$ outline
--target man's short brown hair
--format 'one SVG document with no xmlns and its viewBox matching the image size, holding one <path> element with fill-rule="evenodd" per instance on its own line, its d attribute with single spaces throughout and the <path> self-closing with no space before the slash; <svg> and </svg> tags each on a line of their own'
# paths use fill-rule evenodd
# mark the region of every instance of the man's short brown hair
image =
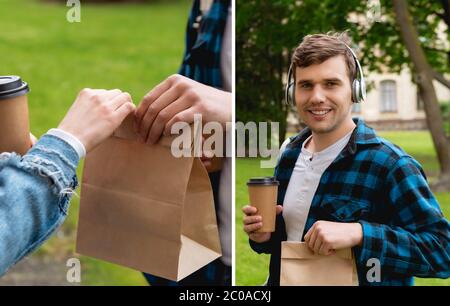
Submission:
<svg viewBox="0 0 450 306">
<path fill-rule="evenodd" d="M 332 57 L 343 55 L 346 62 L 348 75 L 350 80 L 351 85 L 356 77 L 356 64 L 352 54 L 347 47 L 350 45 L 350 39 L 346 32 L 329 32 L 325 34 L 314 34 L 305 36 L 300 44 L 295 50 L 291 60 L 294 78 L 295 80 L 295 72 L 297 67 L 307 67 L 316 64 L 320 64 Z"/>
</svg>

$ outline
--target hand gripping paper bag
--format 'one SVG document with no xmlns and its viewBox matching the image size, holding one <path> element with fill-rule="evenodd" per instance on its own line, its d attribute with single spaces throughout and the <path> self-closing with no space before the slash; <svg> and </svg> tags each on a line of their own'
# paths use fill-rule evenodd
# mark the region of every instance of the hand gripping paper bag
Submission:
<svg viewBox="0 0 450 306">
<path fill-rule="evenodd" d="M 77 253 L 97 258 L 176 281 L 182 279 L 221 256 L 221 250 L 212 191 L 208 175 L 200 159 L 195 157 L 175 157 L 171 152 L 171 143 L 178 136 L 162 137 L 156 145 L 141 144 L 132 128 L 133 119 L 130 115 L 111 137 L 86 155 L 81 190 L 80 210 L 77 239 Z M 188 150 L 192 150 L 193 144 L 191 136 Z"/>
<path fill-rule="evenodd" d="M 337 250 L 335 254 L 326 256 L 316 254 L 308 248 L 304 242 L 282 241 L 280 284 L 282 286 L 309 285 L 328 286 L 358 286 L 358 280 L 354 256 L 351 248 Z"/>
</svg>

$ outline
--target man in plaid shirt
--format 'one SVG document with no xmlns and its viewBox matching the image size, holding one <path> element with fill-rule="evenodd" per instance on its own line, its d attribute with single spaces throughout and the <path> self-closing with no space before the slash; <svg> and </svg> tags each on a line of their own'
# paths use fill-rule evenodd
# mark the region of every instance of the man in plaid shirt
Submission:
<svg viewBox="0 0 450 306">
<path fill-rule="evenodd" d="M 198 114 L 202 115 L 203 122 L 217 122 L 225 126 L 226 122 L 230 122 L 232 110 L 231 83 L 231 0 L 194 0 L 191 10 L 186 31 L 185 49 L 182 64 L 177 75 L 172 75 L 158 85 L 145 96 L 138 107 L 136 113 L 136 126 L 141 136 L 141 140 L 148 143 L 155 143 L 163 133 L 170 134 L 171 127 L 176 121 L 192 123 L 194 116 Z M 213 192 L 223 256 L 178 282 L 171 281 L 163 278 L 148 274 L 144 274 L 148 282 L 153 286 L 159 285 L 178 286 L 231 285 L 231 158 L 224 159 L 222 171 L 211 167 L 212 163 L 208 158 L 202 157 L 202 161 L 208 171 Z"/>
<path fill-rule="evenodd" d="M 279 285 L 281 241 L 304 241 L 316 253 L 323 255 L 333 254 L 337 249 L 354 248 L 360 285 L 412 285 L 413 276 L 448 278 L 450 274 L 450 226 L 428 186 L 425 175 L 419 163 L 397 146 L 380 137 L 360 119 L 351 118 L 352 103 L 358 98 L 352 85 L 358 73 L 356 60 L 348 46 L 348 38 L 345 34 L 307 35 L 294 52 L 292 63 L 294 78 L 294 95 L 298 114 L 308 127 L 286 141 L 282 146 L 279 160 L 275 170 L 275 176 L 279 182 L 276 231 L 272 233 L 256 233 L 263 221 L 253 206 L 244 206 L 244 229 L 249 236 L 250 245 L 257 253 L 271 253 L 269 285 Z M 370 259 L 376 259 L 380 264 L 380 279 L 373 279 L 369 277 L 372 266 Z"/>
</svg>

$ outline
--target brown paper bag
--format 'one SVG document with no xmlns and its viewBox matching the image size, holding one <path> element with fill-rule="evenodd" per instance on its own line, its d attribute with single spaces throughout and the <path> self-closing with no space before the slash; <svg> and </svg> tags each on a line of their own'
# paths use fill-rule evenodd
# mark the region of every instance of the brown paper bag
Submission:
<svg viewBox="0 0 450 306">
<path fill-rule="evenodd" d="M 335 254 L 327 256 L 314 254 L 304 242 L 283 241 L 282 243 L 281 262 L 280 285 L 285 286 L 301 285 L 338 286 L 358 286 L 358 280 L 355 261 L 353 253 L 350 248 L 341 250 L 337 250 Z"/>
<path fill-rule="evenodd" d="M 128 117 L 114 135 L 97 147 L 86 156 L 81 191 L 80 211 L 77 238 L 77 253 L 112 262 L 175 281 L 180 280 L 221 256 L 221 250 L 212 192 L 208 175 L 199 158 L 189 157 L 174 158 L 169 147 L 175 137 L 163 137 L 156 145 L 146 145 L 138 142 L 137 137 L 132 128 L 132 117 Z"/>
</svg>

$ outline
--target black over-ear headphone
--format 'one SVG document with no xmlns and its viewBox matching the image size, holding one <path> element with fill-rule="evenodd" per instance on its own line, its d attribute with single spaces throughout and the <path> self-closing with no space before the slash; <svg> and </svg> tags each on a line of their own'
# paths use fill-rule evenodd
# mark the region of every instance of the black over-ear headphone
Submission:
<svg viewBox="0 0 450 306">
<path fill-rule="evenodd" d="M 357 71 L 357 75 L 353 82 L 352 87 L 352 99 L 354 103 L 359 103 L 366 99 L 366 87 L 363 72 L 360 64 L 353 50 L 349 46 L 345 44 L 345 45 L 351 53 L 354 60 L 356 64 Z M 295 105 L 294 100 L 295 102 L 295 96 L 294 94 L 295 90 L 295 86 L 294 81 L 292 81 L 294 71 L 293 70 L 293 65 L 291 62 L 288 72 L 288 79 L 287 84 L 285 90 L 285 103 L 289 105 Z"/>
</svg>

